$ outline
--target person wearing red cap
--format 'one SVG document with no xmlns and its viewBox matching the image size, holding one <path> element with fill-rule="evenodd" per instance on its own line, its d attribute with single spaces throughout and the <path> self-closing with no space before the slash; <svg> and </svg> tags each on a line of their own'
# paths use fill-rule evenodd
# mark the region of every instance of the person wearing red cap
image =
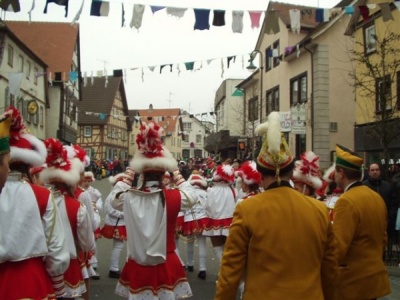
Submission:
<svg viewBox="0 0 400 300">
<path fill-rule="evenodd" d="M 75 162 L 79 165 L 79 169 L 80 179 L 75 187 L 74 196 L 77 200 L 85 205 L 90 219 L 94 239 L 94 234 L 95 230 L 99 227 L 100 221 L 99 214 L 96 213 L 95 209 L 92 204 L 92 198 L 89 192 L 82 188 L 82 184 L 84 181 L 84 169 L 90 165 L 90 159 L 87 154 L 85 150 L 78 145 L 74 144 L 72 145 L 64 145 L 64 147 L 67 152 L 67 156 L 71 161 Z M 87 291 L 83 296 L 84 300 L 88 300 L 89 298 L 90 283 L 89 278 L 93 276 L 98 276 L 97 272 L 93 268 L 90 262 L 93 256 L 96 252 L 95 247 L 94 250 L 89 252 L 80 251 L 78 258 L 83 266 L 82 270 L 87 290 Z"/>
<path fill-rule="evenodd" d="M 47 152 L 44 143 L 34 136 L 27 132 L 20 112 L 13 107 L 8 107 L 1 119 L 6 119 L 0 123 L 0 153 L 2 155 L 1 166 L 0 186 L 7 180 L 0 192 L 0 299 L 54 299 L 63 295 L 65 291 L 63 275 L 68 267 L 70 259 L 61 218 L 50 191 L 43 187 L 32 184 L 29 172 L 29 167 L 36 167 L 45 163 Z M 8 137 L 1 136 L 8 131 Z M 10 168 L 12 173 L 7 174 Z"/>
<path fill-rule="evenodd" d="M 80 169 L 81 163 L 77 160 L 70 160 L 67 155 L 67 152 L 59 140 L 51 138 L 44 140 L 48 153 L 46 160 L 47 166 L 40 174 L 40 180 L 53 191 L 55 201 L 62 217 L 62 222 L 70 256 L 70 263 L 68 268 L 64 274 L 64 279 L 66 288 L 66 292 L 63 298 L 73 298 L 77 296 L 85 296 L 88 292 L 88 288 L 84 281 L 84 271 L 79 260 L 79 254 L 78 250 L 87 252 L 94 251 L 95 245 L 90 219 L 86 207 L 74 198 L 74 189 L 80 178 Z"/>
<path fill-rule="evenodd" d="M 222 164 L 217 166 L 212 176 L 213 180 L 213 186 L 207 190 L 207 200 L 204 206 L 207 212 L 209 219 L 208 227 L 203 232 L 203 236 L 210 236 L 214 252 L 219 262 L 221 259 L 226 238 L 229 234 L 229 228 L 231 224 L 234 210 L 236 204 L 237 190 L 232 186 L 234 182 L 234 170 L 230 164 Z"/>
<path fill-rule="evenodd" d="M 301 159 L 295 162 L 295 167 L 293 171 L 292 181 L 294 184 L 294 189 L 304 194 L 304 195 L 316 198 L 317 196 L 315 192 L 321 188 L 323 184 L 320 174 L 319 159 L 321 158 L 312 151 L 306 151 L 301 155 Z"/>
<path fill-rule="evenodd" d="M 241 165 L 235 173 L 237 177 L 237 181 L 240 185 L 241 189 L 240 190 L 243 197 L 237 200 L 237 204 L 244 200 L 249 198 L 259 193 L 260 191 L 261 178 L 261 174 L 257 170 L 255 161 L 246 161 Z"/>
<path fill-rule="evenodd" d="M 206 262 L 207 256 L 206 241 L 206 237 L 202 235 L 204 229 L 208 227 L 209 219 L 203 205 L 207 200 L 207 191 L 208 183 L 198 170 L 194 170 L 187 180 L 194 187 L 199 201 L 192 207 L 184 212 L 183 235 L 188 237 L 187 245 L 187 261 L 188 271 L 192 273 L 194 266 L 194 241 L 197 240 L 199 255 L 199 269 L 198 278 L 205 280 L 206 278 Z"/>
<path fill-rule="evenodd" d="M 111 201 L 115 198 L 118 193 L 123 192 L 131 188 L 134 180 L 135 173 L 131 167 L 127 167 L 124 173 L 121 173 L 114 176 L 110 176 L 109 180 L 113 187 L 105 201 L 105 222 L 103 227 L 101 230 L 102 236 L 113 241 L 113 246 L 111 254 L 109 272 L 109 278 L 120 278 L 119 260 L 121 252 L 127 239 L 126 226 L 125 228 L 124 212 L 114 209 L 111 205 Z"/>
<path fill-rule="evenodd" d="M 180 209 L 187 209 L 197 202 L 197 198 L 193 188 L 183 177 L 179 172 L 177 162 L 169 150 L 163 146 L 161 137 L 163 129 L 153 121 L 142 124 L 136 139 L 138 149 L 130 163 L 130 167 L 136 172 L 143 175 L 143 182 L 135 189 L 131 189 L 121 194 L 112 201 L 112 206 L 119 210 L 123 210 L 128 237 L 127 242 L 128 259 L 124 266 L 116 288 L 116 294 L 129 299 L 178 299 L 190 297 L 192 293 L 186 275 L 179 259 L 175 252 L 175 243 L 174 239 L 176 218 Z M 162 181 L 166 171 L 171 172 L 173 181 L 177 188 L 164 188 Z"/>
</svg>

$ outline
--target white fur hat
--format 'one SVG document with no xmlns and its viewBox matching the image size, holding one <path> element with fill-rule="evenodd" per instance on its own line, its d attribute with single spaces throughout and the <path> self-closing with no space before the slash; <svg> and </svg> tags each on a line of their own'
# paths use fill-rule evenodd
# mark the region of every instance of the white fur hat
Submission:
<svg viewBox="0 0 400 300">
<path fill-rule="evenodd" d="M 40 166 L 44 164 L 46 159 L 47 153 L 46 148 L 43 142 L 39 139 L 33 135 L 27 132 L 21 113 L 14 107 L 8 107 L 4 113 L 4 117 L 11 118 L 9 143 L 10 147 L 10 163 L 17 163 L 19 162 L 34 167 Z"/>
<path fill-rule="evenodd" d="M 79 161 L 80 163 L 80 170 L 79 168 L 80 173 L 83 173 L 86 167 L 90 166 L 90 159 L 85 150 L 78 145 L 76 144 L 72 144 L 74 145 L 64 145 L 65 150 L 66 149 L 68 157 L 71 161 L 76 160 L 78 164 Z"/>
<path fill-rule="evenodd" d="M 95 178 L 93 172 L 89 171 L 85 171 L 87 172 L 84 172 L 84 178 L 87 179 L 91 180 L 91 182 L 95 181 Z"/>
<path fill-rule="evenodd" d="M 213 173 L 213 181 L 217 182 L 221 181 L 225 181 L 229 183 L 233 183 L 235 178 L 234 174 L 234 170 L 232 166 L 228 164 L 222 164 L 217 167 Z"/>
<path fill-rule="evenodd" d="M 205 178 L 196 170 L 194 170 L 190 176 L 189 175 L 188 181 L 192 186 L 196 185 L 202 188 L 206 188 L 208 185 L 208 184 Z"/>
<path fill-rule="evenodd" d="M 240 167 L 238 171 L 236 171 L 236 175 L 241 178 L 244 182 L 244 183 L 248 185 L 255 184 L 260 184 L 261 182 L 261 176 L 260 172 L 258 172 L 256 164 L 256 162 L 252 161 L 245 161 Z"/>
<path fill-rule="evenodd" d="M 301 160 L 296 161 L 292 179 L 295 182 L 302 182 L 314 188 L 314 189 L 318 189 L 322 187 L 322 181 L 320 177 L 320 173 L 319 160 L 321 158 L 311 151 L 307 151 L 301 155 Z"/>
<path fill-rule="evenodd" d="M 167 171 L 172 172 L 178 168 L 176 159 L 172 155 L 169 150 L 162 145 L 161 137 L 163 129 L 156 122 L 152 121 L 149 124 L 143 123 L 140 128 L 140 132 L 137 136 L 136 141 L 138 149 L 130 163 L 130 165 L 134 171 L 139 173 L 156 171 L 163 172 Z"/>
<path fill-rule="evenodd" d="M 69 186 L 75 186 L 79 182 L 80 178 L 80 171 L 81 163 L 77 160 L 70 160 L 66 150 L 63 146 L 60 141 L 52 138 L 50 138 L 45 140 L 45 144 L 48 154 L 46 159 L 47 167 L 40 172 L 39 177 L 44 183 L 58 182 L 62 182 Z"/>
</svg>

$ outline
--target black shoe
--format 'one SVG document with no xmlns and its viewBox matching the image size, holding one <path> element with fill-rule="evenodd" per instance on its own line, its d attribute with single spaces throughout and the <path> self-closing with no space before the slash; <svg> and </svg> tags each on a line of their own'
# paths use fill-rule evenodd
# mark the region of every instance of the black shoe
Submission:
<svg viewBox="0 0 400 300">
<path fill-rule="evenodd" d="M 187 268 L 189 272 L 193 272 L 194 271 L 194 267 L 192 266 L 188 266 L 188 268 Z"/>
<path fill-rule="evenodd" d="M 97 272 L 98 271 L 94 271 L 96 272 L 95 274 L 91 276 L 91 279 L 95 280 L 99 280 L 100 278 L 100 276 Z"/>
<path fill-rule="evenodd" d="M 120 278 L 120 271 L 111 271 L 110 269 L 109 274 L 109 278 L 116 278 L 116 279 Z"/>
<path fill-rule="evenodd" d="M 200 271 L 198 274 L 198 278 L 201 278 L 199 279 L 205 280 L 206 278 L 206 271 Z"/>
</svg>

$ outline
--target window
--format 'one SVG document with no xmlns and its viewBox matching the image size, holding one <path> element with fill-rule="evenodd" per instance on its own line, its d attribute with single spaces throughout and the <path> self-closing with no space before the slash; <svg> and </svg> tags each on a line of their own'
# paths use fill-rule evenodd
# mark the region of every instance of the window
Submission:
<svg viewBox="0 0 400 300">
<path fill-rule="evenodd" d="M 273 67 L 275 67 L 279 65 L 280 61 L 279 57 L 280 49 L 280 45 L 279 40 L 278 40 L 273 43 L 273 52 L 277 52 L 277 54 L 274 53 L 273 56 Z"/>
<path fill-rule="evenodd" d="M 291 106 L 306 102 L 307 100 L 307 72 L 305 72 L 295 77 L 290 80 L 290 104 Z"/>
<path fill-rule="evenodd" d="M 396 87 L 397 103 L 397 107 L 400 108 L 400 72 L 399 70 L 396 74 Z"/>
<path fill-rule="evenodd" d="M 38 79 L 37 81 L 38 75 L 38 68 L 35 67 L 34 70 L 34 84 L 37 85 L 38 83 Z"/>
<path fill-rule="evenodd" d="M 32 120 L 33 124 L 38 125 L 39 121 L 39 111 L 35 111 L 37 112 L 33 115 L 32 116 Z"/>
<path fill-rule="evenodd" d="M 258 97 L 256 96 L 249 100 L 248 107 L 248 121 L 252 122 L 258 119 Z"/>
<path fill-rule="evenodd" d="M 191 122 L 184 122 L 183 125 L 183 130 L 187 132 L 190 132 L 191 130 Z"/>
<path fill-rule="evenodd" d="M 130 136 L 130 143 L 133 144 L 135 143 L 135 136 L 136 135 L 132 134 Z"/>
<path fill-rule="evenodd" d="M 44 110 L 43 106 L 40 106 L 39 109 L 39 120 L 40 126 L 44 126 Z"/>
<path fill-rule="evenodd" d="M 24 57 L 21 55 L 19 55 L 18 62 L 18 72 L 23 73 L 24 67 Z"/>
<path fill-rule="evenodd" d="M 93 157 L 92 154 L 92 148 L 84 148 L 84 151 L 85 149 L 87 156 L 88 154 L 88 157 L 92 158 Z"/>
<path fill-rule="evenodd" d="M 296 157 L 300 157 L 300 155 L 304 153 L 306 150 L 306 135 L 304 134 L 296 134 Z"/>
<path fill-rule="evenodd" d="M 369 23 L 364 29 L 364 48 L 365 54 L 369 54 L 375 52 L 376 50 L 376 39 L 375 24 L 373 23 Z"/>
<path fill-rule="evenodd" d="M 271 51 L 271 47 L 267 47 L 265 50 L 265 72 L 266 72 L 272 68 L 272 57 L 270 57 L 268 53 Z"/>
<path fill-rule="evenodd" d="M 84 137 L 91 137 L 92 135 L 92 127 L 90 126 L 84 126 Z"/>
<path fill-rule="evenodd" d="M 26 76 L 26 79 L 30 80 L 28 79 L 30 79 L 31 67 L 31 63 L 32 62 L 28 61 L 26 63 L 26 74 L 25 72 Z"/>
<path fill-rule="evenodd" d="M 8 48 L 8 65 L 12 67 L 13 67 L 14 51 L 13 47 L 9 45 Z"/>
<path fill-rule="evenodd" d="M 277 86 L 267 91 L 266 94 L 267 103 L 266 108 L 266 115 L 273 111 L 279 111 L 279 86 Z"/>
<path fill-rule="evenodd" d="M 386 110 L 391 110 L 392 108 L 392 102 L 391 83 L 390 76 L 388 75 L 383 78 L 377 79 L 376 82 L 376 113 L 381 113 L 384 106 Z"/>
<path fill-rule="evenodd" d="M 201 143 L 202 141 L 202 135 L 198 134 L 196 136 L 196 143 Z"/>
</svg>

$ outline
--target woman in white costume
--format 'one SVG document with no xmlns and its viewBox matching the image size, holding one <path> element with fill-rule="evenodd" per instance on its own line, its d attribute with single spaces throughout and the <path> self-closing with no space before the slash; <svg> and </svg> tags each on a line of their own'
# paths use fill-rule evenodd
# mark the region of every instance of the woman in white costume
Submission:
<svg viewBox="0 0 400 300">
<path fill-rule="evenodd" d="M 134 171 L 143 175 L 143 184 L 136 189 L 131 189 L 118 195 L 112 202 L 113 207 L 124 212 L 124 217 L 128 236 L 127 245 L 128 258 L 122 271 L 116 290 L 117 294 L 129 299 L 160 300 L 178 299 L 190 297 L 192 293 L 186 275 L 179 259 L 175 252 L 175 240 L 174 242 L 176 220 L 179 210 L 187 209 L 198 201 L 193 187 L 184 180 L 178 169 L 177 162 L 169 151 L 163 147 L 161 138 L 163 129 L 157 124 L 150 120 L 148 124 L 143 123 L 140 128 L 140 132 L 136 139 L 138 150 L 135 154 L 130 164 Z M 165 188 L 162 181 L 166 171 L 172 172 L 172 178 L 177 188 Z"/>
</svg>

